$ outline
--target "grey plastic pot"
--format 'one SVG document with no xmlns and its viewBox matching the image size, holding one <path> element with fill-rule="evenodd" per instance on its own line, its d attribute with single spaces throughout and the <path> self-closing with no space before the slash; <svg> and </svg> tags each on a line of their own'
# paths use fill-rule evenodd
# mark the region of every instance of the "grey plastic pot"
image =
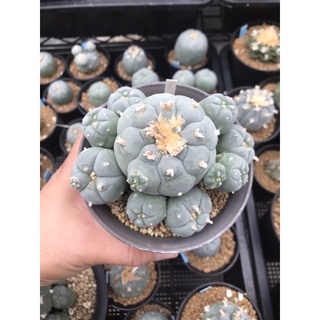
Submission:
<svg viewBox="0 0 320 320">
<path fill-rule="evenodd" d="M 96 205 L 88 206 L 95 219 L 111 234 L 123 242 L 142 250 L 161 253 L 178 253 L 195 249 L 215 239 L 221 235 L 233 225 L 244 209 L 248 200 L 251 191 L 253 176 L 253 167 L 251 163 L 250 168 L 248 182 L 239 190 L 230 194 L 227 202 L 224 207 L 214 219 L 214 224 L 208 224 L 203 230 L 188 237 L 155 237 L 132 230 L 121 222 L 110 210 L 107 205 Z M 208 94 L 196 88 L 182 84 L 177 84 L 175 94 L 182 95 L 192 98 L 198 102 L 208 96 Z M 166 82 L 157 82 L 138 86 L 136 87 L 145 93 L 146 96 L 165 92 L 165 88 Z M 90 146 L 89 142 L 83 138 L 79 148 L 79 152 Z"/>
</svg>

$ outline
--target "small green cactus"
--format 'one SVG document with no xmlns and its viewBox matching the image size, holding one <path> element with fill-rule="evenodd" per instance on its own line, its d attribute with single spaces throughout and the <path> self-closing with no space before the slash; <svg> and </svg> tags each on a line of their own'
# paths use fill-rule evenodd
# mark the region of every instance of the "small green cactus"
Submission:
<svg viewBox="0 0 320 320">
<path fill-rule="evenodd" d="M 109 149 L 113 149 L 114 142 L 117 135 L 117 125 L 119 118 L 114 112 L 108 109 L 104 108 L 97 108 L 89 110 L 82 120 L 82 123 L 84 135 L 90 144 L 92 146 L 101 147 Z"/>
<path fill-rule="evenodd" d="M 188 85 L 193 86 L 195 85 L 195 77 L 194 73 L 190 70 L 186 69 L 180 69 L 175 72 L 172 77 L 173 80 L 177 80 L 179 83 L 183 83 Z"/>
<path fill-rule="evenodd" d="M 51 53 L 43 51 L 41 51 L 40 54 L 40 77 L 49 77 L 53 76 L 57 69 L 57 65 L 53 55 Z"/>
<path fill-rule="evenodd" d="M 137 267 L 122 266 L 118 265 L 116 266 L 112 266 L 109 272 L 109 282 L 110 286 L 115 293 L 119 296 L 123 298 L 129 298 L 136 297 L 142 294 L 146 288 L 148 284 L 150 276 L 148 264 Z"/>
<path fill-rule="evenodd" d="M 113 111 L 119 116 L 126 110 L 129 106 L 139 102 L 145 98 L 146 98 L 145 94 L 140 90 L 128 86 L 124 86 L 119 88 L 109 96 L 107 107 L 109 109 Z"/>
<path fill-rule="evenodd" d="M 111 88 L 104 82 L 102 81 L 96 81 L 89 86 L 88 91 L 88 97 L 91 104 L 96 107 L 100 106 L 105 103 L 106 103 L 109 97 L 112 92 Z"/>
<path fill-rule="evenodd" d="M 167 317 L 159 311 L 153 310 L 155 311 L 151 310 L 145 312 L 136 318 L 136 320 L 168 320 L 168 317 Z"/>
<path fill-rule="evenodd" d="M 192 250 L 193 253 L 199 257 L 204 258 L 211 257 L 215 255 L 219 252 L 221 245 L 221 238 L 219 237 L 210 242 L 196 249 Z"/>
<path fill-rule="evenodd" d="M 208 93 L 213 93 L 217 86 L 218 82 L 218 78 L 216 73 L 212 70 L 208 68 L 204 68 L 197 71 L 194 76 L 195 80 L 194 86 L 199 89 L 204 91 Z"/>
<path fill-rule="evenodd" d="M 71 48 L 71 52 L 74 57 L 74 62 L 81 73 L 82 72 L 88 74 L 95 72 L 99 67 L 100 63 L 99 54 L 97 50 L 96 51 L 96 46 L 92 39 L 90 39 L 86 41 L 81 43 L 81 45 L 75 45 Z"/>
<path fill-rule="evenodd" d="M 113 150 L 97 147 L 91 147 L 80 152 L 72 169 L 70 181 L 71 188 L 78 190 L 85 201 L 92 205 L 92 204 L 97 205 L 112 202 L 118 200 L 124 193 L 127 187 L 126 179 L 119 167 L 116 161 Z"/>
<path fill-rule="evenodd" d="M 264 166 L 264 170 L 265 172 L 271 179 L 275 181 L 280 182 L 280 159 L 267 159 L 265 162 Z"/>
<path fill-rule="evenodd" d="M 76 123 L 72 123 L 67 129 L 66 134 L 66 142 L 70 144 L 72 146 L 76 140 L 78 136 L 82 131 L 82 123 L 80 122 L 74 122 Z"/>
<path fill-rule="evenodd" d="M 49 286 L 42 286 L 44 287 L 40 287 L 40 320 L 46 319 L 52 308 L 51 292 L 50 291 L 51 287 Z"/>
<path fill-rule="evenodd" d="M 127 74 L 131 75 L 131 76 L 137 71 L 142 68 L 146 68 L 148 65 L 148 58 L 144 49 L 136 45 L 132 44 L 125 50 L 122 57 L 122 61 L 123 67 Z"/>
<path fill-rule="evenodd" d="M 240 91 L 238 95 L 233 98 L 238 109 L 237 119 L 241 125 L 249 131 L 256 131 L 266 126 L 270 123 L 274 116 L 278 111 L 275 106 L 273 98 L 273 93 L 267 90 L 261 89 L 258 85 L 253 88 L 246 89 Z"/>
<path fill-rule="evenodd" d="M 276 103 L 278 103 L 279 106 L 280 104 L 280 82 L 281 81 L 277 82 L 276 86 L 273 92 L 273 98 Z"/>
<path fill-rule="evenodd" d="M 157 73 L 151 69 L 147 68 L 149 67 L 146 67 L 142 68 L 133 73 L 131 83 L 133 87 L 135 86 L 159 81 L 159 77 Z"/>
<path fill-rule="evenodd" d="M 249 35 L 246 45 L 247 45 L 249 57 L 253 59 L 257 59 L 265 63 L 280 62 L 280 31 L 275 26 L 271 25 L 265 25 L 258 28 L 253 29 Z"/>
<path fill-rule="evenodd" d="M 75 301 L 76 297 L 76 296 L 75 292 L 71 289 L 64 285 L 57 285 L 52 287 L 51 292 L 52 308 L 60 310 L 66 310 L 71 307 L 72 307 Z"/>
<path fill-rule="evenodd" d="M 63 80 L 64 79 L 61 79 L 54 81 L 49 85 L 47 95 L 53 102 L 59 105 L 67 104 L 71 102 L 73 98 L 73 94 L 72 90 L 67 81 Z"/>
<path fill-rule="evenodd" d="M 201 30 L 193 29 L 188 29 L 180 33 L 175 42 L 174 47 L 174 52 L 177 59 L 180 64 L 186 65 L 191 67 L 196 65 L 202 62 L 206 57 L 208 51 L 209 43 L 207 37 Z"/>
<path fill-rule="evenodd" d="M 204 309 L 204 314 L 201 316 L 201 320 L 251 320 L 251 319 L 247 313 L 239 306 L 233 302 L 225 300 L 221 301 L 219 301 L 211 305 L 206 306 Z"/>
</svg>

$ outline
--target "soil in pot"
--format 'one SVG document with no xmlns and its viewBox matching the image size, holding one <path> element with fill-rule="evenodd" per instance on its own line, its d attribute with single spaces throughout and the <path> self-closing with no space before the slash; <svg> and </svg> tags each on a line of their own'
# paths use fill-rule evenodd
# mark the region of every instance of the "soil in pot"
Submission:
<svg viewBox="0 0 320 320">
<path fill-rule="evenodd" d="M 107 272 L 108 282 L 108 290 L 110 302 L 113 306 L 119 309 L 126 310 L 136 309 L 139 308 L 151 300 L 156 292 L 160 284 L 160 265 L 156 262 L 150 262 L 139 267 L 119 266 L 113 266 L 105 265 L 104 267 Z"/>
<path fill-rule="evenodd" d="M 224 272 L 229 269 L 233 265 L 236 260 L 238 256 L 238 251 L 235 230 L 232 227 L 228 230 L 218 238 L 213 241 L 219 240 L 218 251 L 213 254 L 214 255 L 203 256 L 203 252 L 201 252 L 201 257 L 197 252 L 200 248 L 195 251 L 188 251 L 181 254 L 186 265 L 190 269 L 198 274 L 203 275 L 216 275 Z"/>
<path fill-rule="evenodd" d="M 255 180 L 261 188 L 265 190 L 271 194 L 275 194 L 280 187 L 280 145 L 267 145 L 257 150 L 256 155 L 259 160 L 254 162 L 254 176 Z"/>
<path fill-rule="evenodd" d="M 263 320 L 258 309 L 249 297 L 240 289 L 230 284 L 226 283 L 214 282 L 202 285 L 193 290 L 185 299 L 182 303 L 177 314 L 176 320 L 193 320 L 206 319 L 202 318 L 208 307 L 217 302 L 225 301 L 234 303 L 247 314 L 249 319 L 254 320 Z"/>
<path fill-rule="evenodd" d="M 48 138 L 54 131 L 56 127 L 58 119 L 57 113 L 55 109 L 47 102 L 48 103 L 44 103 L 40 98 L 40 141 L 42 141 Z"/>
<path fill-rule="evenodd" d="M 272 218 L 275 231 L 278 238 L 280 239 L 280 189 L 275 195 L 274 199 L 273 200 L 271 214 L 272 212 Z"/>
<path fill-rule="evenodd" d="M 49 180 L 54 172 L 56 168 L 56 165 L 52 154 L 46 149 L 42 147 L 40 147 L 40 191 Z"/>
</svg>

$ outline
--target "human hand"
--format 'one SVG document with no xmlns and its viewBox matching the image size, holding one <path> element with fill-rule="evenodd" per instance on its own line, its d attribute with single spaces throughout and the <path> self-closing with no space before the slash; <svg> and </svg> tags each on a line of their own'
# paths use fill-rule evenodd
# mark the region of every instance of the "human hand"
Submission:
<svg viewBox="0 0 320 320">
<path fill-rule="evenodd" d="M 51 284 L 74 275 L 88 268 L 99 264 L 118 265 L 139 266 L 148 262 L 174 258 L 179 254 L 160 254 L 141 250 L 130 246 L 122 242 L 110 234 L 95 220 L 81 196 L 77 190 L 71 188 L 69 181 L 72 168 L 76 160 L 82 135 L 79 135 L 68 156 L 60 167 L 52 176 L 40 192 L 40 285 L 42 286 Z"/>
</svg>

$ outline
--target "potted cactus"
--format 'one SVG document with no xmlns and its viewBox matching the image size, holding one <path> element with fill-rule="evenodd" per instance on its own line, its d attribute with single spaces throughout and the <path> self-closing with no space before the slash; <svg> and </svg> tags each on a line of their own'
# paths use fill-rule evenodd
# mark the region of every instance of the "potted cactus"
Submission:
<svg viewBox="0 0 320 320">
<path fill-rule="evenodd" d="M 243 291 L 239 288 L 226 282 L 210 282 L 199 286 L 190 292 L 185 298 L 179 308 L 176 318 L 176 320 L 221 320 L 228 319 L 257 320 L 262 320 L 262 317 L 257 307 L 250 297 Z"/>
<path fill-rule="evenodd" d="M 280 75 L 280 25 L 273 21 L 252 21 L 237 28 L 233 33 L 230 40 L 231 54 L 231 64 L 234 76 L 234 86 L 245 85 L 254 85 L 267 78 Z"/>
<path fill-rule="evenodd" d="M 81 134 L 83 126 L 82 125 L 82 118 L 77 118 L 64 125 L 60 125 L 63 127 L 60 133 L 59 140 L 59 144 L 61 149 L 66 156 L 70 151 L 79 134 Z"/>
<path fill-rule="evenodd" d="M 191 28 L 185 30 L 179 34 L 174 43 L 169 49 L 166 53 L 166 59 L 171 68 L 173 73 L 179 69 L 187 69 L 195 71 L 206 66 L 210 59 L 208 54 L 209 46 L 209 42 L 207 37 L 202 31 L 198 29 Z"/>
<path fill-rule="evenodd" d="M 44 186 L 50 179 L 53 173 L 55 172 L 56 168 L 56 163 L 54 158 L 51 152 L 47 149 L 43 147 L 40 147 L 40 191 Z"/>
<path fill-rule="evenodd" d="M 47 102 L 45 103 L 41 98 L 40 100 L 40 142 L 41 142 L 49 138 L 53 133 L 56 127 L 58 120 L 58 116 L 56 111 L 53 107 L 52 105 Z"/>
<path fill-rule="evenodd" d="M 110 303 L 115 307 L 122 310 L 133 310 L 141 307 L 152 299 L 160 284 L 160 265 L 156 262 L 149 262 L 149 263 L 136 267 L 122 266 L 120 265 L 104 266 L 109 286 L 109 293 Z"/>
<path fill-rule="evenodd" d="M 66 67 L 66 63 L 64 58 L 60 55 L 51 53 L 46 51 L 40 51 L 40 85 L 44 86 L 61 77 L 65 71 Z"/>
<path fill-rule="evenodd" d="M 80 43 L 82 44 L 76 44 L 71 48 L 71 52 L 67 59 L 67 63 L 68 67 L 67 70 L 70 76 L 79 80 L 82 81 L 93 79 L 103 74 L 107 69 L 109 65 L 110 59 L 108 52 L 97 46 L 91 38 L 87 40 Z"/>
<path fill-rule="evenodd" d="M 233 98 L 238 109 L 237 121 L 251 134 L 255 141 L 255 148 L 257 149 L 261 145 L 276 139 L 280 132 L 280 112 L 279 107 L 275 102 L 273 98 L 273 92 L 262 88 L 258 85 L 251 87 L 238 87 L 226 93 Z"/>
<path fill-rule="evenodd" d="M 192 271 L 199 275 L 216 275 L 224 273 L 232 267 L 236 261 L 239 255 L 237 242 L 237 238 L 236 233 L 234 228 L 231 228 L 223 234 L 217 238 L 202 246 L 193 250 L 181 253 L 180 254 L 186 266 Z"/>
<path fill-rule="evenodd" d="M 73 167 L 70 179 L 70 186 L 79 191 L 97 220 L 110 232 L 123 241 L 142 249 L 164 252 L 179 252 L 196 248 L 214 239 L 233 224 L 245 205 L 248 198 L 252 180 L 251 163 L 254 157 L 253 140 L 241 125 L 235 125 L 237 109 L 232 98 L 219 94 L 209 95 L 199 89 L 169 81 L 144 85 L 131 89 L 141 93 L 137 103 L 128 104 L 118 117 L 119 103 L 123 102 L 123 96 L 117 94 L 118 99 L 113 99 L 113 93 L 109 98 L 106 108 L 100 108 L 92 117 L 90 111 L 83 122 L 85 128 L 82 148 Z M 165 92 L 165 85 L 175 90 L 175 94 Z"/>
<path fill-rule="evenodd" d="M 133 73 L 131 81 L 131 85 L 134 87 L 140 85 L 149 83 L 158 82 L 160 79 L 158 74 L 153 70 L 146 67 L 145 67 L 143 68 L 142 68 Z"/>
</svg>

